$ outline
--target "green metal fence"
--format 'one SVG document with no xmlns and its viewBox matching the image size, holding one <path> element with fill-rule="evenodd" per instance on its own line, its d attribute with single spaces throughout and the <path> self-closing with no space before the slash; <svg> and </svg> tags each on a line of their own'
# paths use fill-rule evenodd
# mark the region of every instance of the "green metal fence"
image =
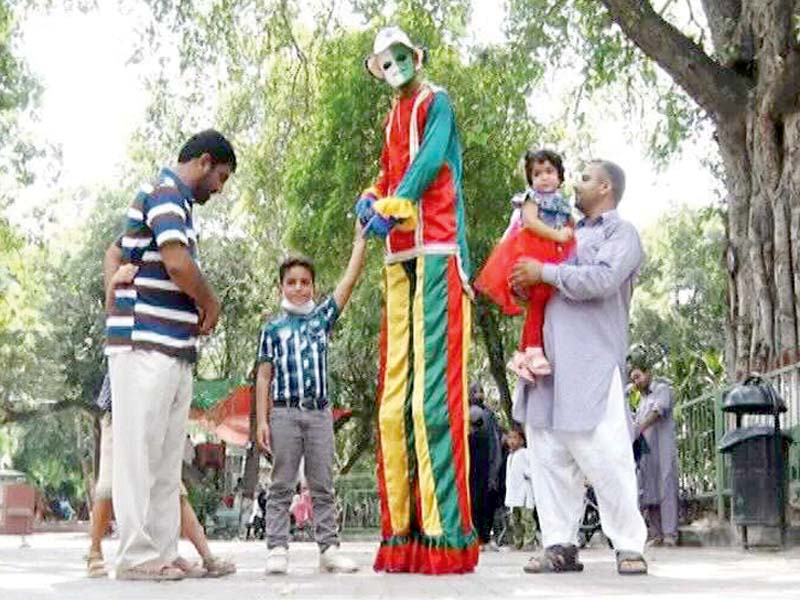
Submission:
<svg viewBox="0 0 800 600">
<path fill-rule="evenodd" d="M 678 404 L 675 413 L 679 468 L 679 486 L 683 495 L 690 499 L 714 499 L 718 514 L 725 515 L 726 502 L 730 495 L 730 473 L 729 458 L 717 452 L 716 448 L 726 432 L 735 426 L 735 417 L 723 413 L 721 409 L 723 389 L 717 389 L 702 396 Z M 800 503 L 800 362 L 763 375 L 776 389 L 787 405 L 787 411 L 781 418 L 781 427 L 790 432 L 795 440 L 790 449 L 789 462 L 789 502 Z M 771 421 L 771 417 L 752 416 L 744 418 L 743 425 Z"/>
<path fill-rule="evenodd" d="M 376 478 L 374 473 L 355 473 L 337 478 L 335 483 L 337 499 L 340 508 L 339 512 L 340 526 L 344 535 L 351 535 L 366 532 L 377 532 L 380 527 L 380 512 Z"/>
<path fill-rule="evenodd" d="M 721 408 L 721 389 L 680 404 L 676 409 L 676 431 L 678 451 L 679 485 L 681 492 L 690 499 L 714 499 L 718 512 L 724 515 L 724 497 L 729 494 L 729 470 L 727 466 L 727 458 L 716 451 L 717 444 L 726 430 L 725 420 Z"/>
</svg>

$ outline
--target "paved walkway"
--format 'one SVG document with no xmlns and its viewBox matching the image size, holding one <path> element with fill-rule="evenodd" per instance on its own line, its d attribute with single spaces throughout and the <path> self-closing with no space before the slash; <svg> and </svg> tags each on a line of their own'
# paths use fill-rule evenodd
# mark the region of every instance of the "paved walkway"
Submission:
<svg viewBox="0 0 800 600">
<path fill-rule="evenodd" d="M 516 552 L 483 554 L 478 569 L 471 575 L 434 577 L 376 574 L 370 567 L 376 545 L 366 542 L 348 542 L 342 548 L 363 566 L 363 571 L 354 575 L 324 575 L 317 572 L 317 552 L 313 543 L 294 544 L 291 549 L 290 572 L 288 576 L 267 578 L 263 573 L 265 550 L 261 542 L 213 542 L 212 550 L 235 560 L 240 570 L 235 576 L 217 580 L 189 580 L 167 583 L 135 582 L 85 579 L 83 559 L 88 540 L 84 533 L 52 533 L 30 536 L 30 548 L 20 548 L 20 537 L 0 536 L 0 599 L 108 600 L 113 599 L 134 599 L 249 600 L 286 597 L 319 600 L 379 598 L 402 600 L 425 598 L 440 600 L 477 598 L 594 599 L 640 598 L 669 599 L 800 599 L 800 549 L 777 553 L 748 553 L 735 549 L 656 549 L 650 553 L 651 576 L 626 579 L 615 574 L 612 552 L 598 547 L 581 553 L 587 569 L 581 574 L 526 575 L 520 570 L 528 555 Z M 195 556 L 188 543 L 181 541 L 181 550 L 187 558 Z M 106 555 L 112 555 L 116 543 L 112 540 L 105 543 Z"/>
</svg>

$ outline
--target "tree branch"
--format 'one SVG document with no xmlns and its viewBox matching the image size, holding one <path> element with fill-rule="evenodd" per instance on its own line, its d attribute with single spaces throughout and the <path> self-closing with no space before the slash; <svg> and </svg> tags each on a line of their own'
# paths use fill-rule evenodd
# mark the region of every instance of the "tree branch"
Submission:
<svg viewBox="0 0 800 600">
<path fill-rule="evenodd" d="M 75 407 L 87 409 L 91 412 L 92 409 L 79 401 L 73 400 L 62 400 L 52 404 L 46 405 L 41 408 L 32 409 L 16 410 L 10 407 L 6 407 L 0 410 L 0 427 L 13 423 L 23 423 L 46 415 L 51 414 Z"/>
<path fill-rule="evenodd" d="M 338 476 L 346 476 L 356 463 L 360 457 L 369 447 L 372 437 L 371 429 L 366 428 L 352 453 L 345 464 L 341 469 Z"/>
<path fill-rule="evenodd" d="M 710 31 L 715 50 L 717 56 L 729 56 L 732 62 L 738 57 L 740 44 L 738 27 L 742 11 L 742 0 L 701 0 L 702 5 Z M 727 65 L 729 61 L 722 59 L 723 64 Z"/>
<path fill-rule="evenodd" d="M 701 48 L 655 12 L 648 0 L 601 0 L 627 37 L 649 57 L 662 67 L 702 108 L 715 117 L 734 117 L 743 113 L 750 87 L 748 80 L 723 67 L 710 58 Z"/>
</svg>

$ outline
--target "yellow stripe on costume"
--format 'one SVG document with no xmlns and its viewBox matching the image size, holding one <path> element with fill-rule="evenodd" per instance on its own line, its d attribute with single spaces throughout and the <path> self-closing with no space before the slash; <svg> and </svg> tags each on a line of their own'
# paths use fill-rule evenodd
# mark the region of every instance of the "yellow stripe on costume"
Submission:
<svg viewBox="0 0 800 600">
<path fill-rule="evenodd" d="M 426 257 L 420 255 L 416 262 L 416 286 L 413 309 L 414 369 L 412 411 L 422 511 L 422 526 L 426 536 L 439 536 L 444 534 L 438 508 L 438 503 L 428 441 L 425 417 L 425 370 L 426 366 L 424 314 L 425 262 Z"/>
<path fill-rule="evenodd" d="M 388 196 L 375 202 L 374 206 L 374 210 L 383 217 L 392 217 L 398 220 L 396 228 L 402 231 L 414 231 L 417 223 L 417 206 L 409 199 L 392 196 Z"/>
<path fill-rule="evenodd" d="M 469 350 L 471 339 L 471 328 L 472 324 L 471 313 L 471 300 L 462 290 L 461 294 L 462 306 L 462 330 L 463 334 L 462 339 L 462 399 L 464 428 L 463 432 L 464 440 L 466 473 L 469 477 L 471 457 L 469 450 L 469 426 L 470 428 L 469 409 L 468 370 L 469 366 Z M 470 493 L 470 487 L 468 484 L 466 490 L 468 497 Z M 470 507 L 472 500 L 470 497 Z"/>
<path fill-rule="evenodd" d="M 410 526 L 410 511 L 407 442 L 405 427 L 405 404 L 408 388 L 410 329 L 410 283 L 402 265 L 387 265 L 385 269 L 386 285 L 386 336 L 387 350 L 382 396 L 379 411 L 379 424 L 384 474 L 392 531 L 396 535 L 406 535 Z"/>
</svg>

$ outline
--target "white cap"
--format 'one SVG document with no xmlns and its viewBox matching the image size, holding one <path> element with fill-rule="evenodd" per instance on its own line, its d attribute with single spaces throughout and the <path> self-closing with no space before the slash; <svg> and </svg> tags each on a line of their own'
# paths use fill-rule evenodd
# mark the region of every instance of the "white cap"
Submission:
<svg viewBox="0 0 800 600">
<path fill-rule="evenodd" d="M 378 79 L 384 79 L 382 68 L 377 59 L 378 55 L 392 46 L 396 44 L 400 44 L 408 48 L 414 52 L 417 57 L 418 61 L 422 62 L 424 57 L 424 50 L 420 47 L 414 45 L 410 40 L 407 34 L 397 26 L 390 26 L 380 30 L 376 36 L 373 46 L 373 53 L 365 59 L 365 66 L 370 73 Z"/>
</svg>

